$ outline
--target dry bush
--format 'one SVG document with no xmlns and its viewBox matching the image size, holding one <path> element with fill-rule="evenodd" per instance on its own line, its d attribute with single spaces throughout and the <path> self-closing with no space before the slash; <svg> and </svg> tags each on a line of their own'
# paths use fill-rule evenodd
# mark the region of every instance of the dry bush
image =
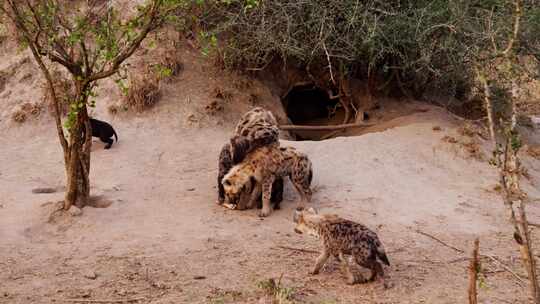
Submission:
<svg viewBox="0 0 540 304">
<path fill-rule="evenodd" d="M 11 117 L 14 122 L 18 123 L 22 123 L 26 121 L 26 115 L 24 111 L 21 110 L 23 109 L 19 109 L 14 112 L 13 112 Z"/>
<path fill-rule="evenodd" d="M 226 101 L 228 102 L 232 100 L 233 96 L 233 94 L 231 91 L 218 87 L 212 91 L 212 92 L 211 96 L 214 98 Z"/>
<path fill-rule="evenodd" d="M 183 64 L 180 58 L 176 49 L 167 49 L 162 56 L 159 56 L 159 59 L 155 66 L 157 75 L 160 79 L 170 81 L 174 77 L 178 76 L 183 69 Z"/>
<path fill-rule="evenodd" d="M 223 111 L 224 107 L 221 101 L 219 100 L 214 100 L 205 106 L 205 110 L 207 114 L 212 115 L 214 115 L 218 113 L 219 112 Z"/>
<path fill-rule="evenodd" d="M 12 119 L 14 122 L 21 123 L 25 122 L 29 116 L 30 117 L 37 118 L 41 113 L 42 105 L 38 103 L 32 103 L 28 102 L 26 103 L 25 103 L 18 109 L 12 113 Z"/>
<path fill-rule="evenodd" d="M 127 94 L 123 97 L 122 102 L 127 109 L 134 109 L 139 112 L 152 108 L 161 99 L 160 84 L 160 79 L 156 77 L 151 73 L 147 73 L 140 77 L 131 76 L 127 90 Z"/>
<path fill-rule="evenodd" d="M 111 115 L 115 115 L 118 114 L 119 110 L 119 106 L 115 104 L 110 104 L 112 105 L 109 105 L 107 109 L 108 109 L 108 111 Z"/>
</svg>

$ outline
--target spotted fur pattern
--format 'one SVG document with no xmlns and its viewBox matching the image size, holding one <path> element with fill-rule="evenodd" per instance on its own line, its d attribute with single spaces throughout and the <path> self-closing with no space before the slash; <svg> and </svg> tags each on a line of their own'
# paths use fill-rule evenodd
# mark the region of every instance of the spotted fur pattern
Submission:
<svg viewBox="0 0 540 304">
<path fill-rule="evenodd" d="M 371 230 L 364 225 L 329 214 L 321 215 L 311 208 L 308 210 L 295 211 L 294 218 L 294 222 L 296 223 L 295 232 L 309 234 L 320 238 L 323 249 L 321 254 L 317 259 L 311 274 L 317 274 L 330 256 L 333 256 L 341 262 L 341 269 L 345 276 L 348 284 L 362 283 L 375 280 L 378 276 L 383 282 L 385 287 L 387 287 L 384 277 L 384 271 L 382 266 L 379 261 L 387 265 L 390 265 L 389 261 L 383 246 L 376 233 Z M 354 274 L 350 267 L 354 263 L 371 270 L 371 277 L 367 280 L 358 274 Z"/>
<path fill-rule="evenodd" d="M 292 147 L 279 147 L 276 145 L 271 145 L 258 148 L 247 155 L 243 162 L 233 167 L 224 177 L 222 181 L 224 189 L 225 197 L 230 200 L 240 199 L 240 201 L 247 200 L 246 204 L 248 207 L 253 206 L 258 196 L 262 191 L 262 205 L 261 216 L 268 216 L 272 210 L 270 199 L 274 182 L 278 178 L 289 177 L 295 188 L 301 196 L 299 207 L 303 207 L 305 203 L 310 201 L 312 193 L 310 186 L 313 175 L 311 162 L 306 155 L 298 151 Z M 249 198 L 241 195 L 247 189 L 251 190 L 251 194 Z"/>
<path fill-rule="evenodd" d="M 229 142 L 223 146 L 219 156 L 217 184 L 218 184 L 218 203 L 222 205 L 225 201 L 225 196 L 223 186 L 221 182 L 223 178 L 233 166 L 240 163 L 249 152 L 259 147 L 275 144 L 278 144 L 279 130 L 277 125 L 277 121 L 271 112 L 261 107 L 255 107 L 243 115 L 236 126 L 234 135 Z M 283 179 L 277 178 L 273 186 L 271 200 L 277 210 L 283 197 Z M 237 209 L 245 209 L 244 205 L 238 203 L 238 200 L 232 200 L 227 203 Z M 250 195 L 250 192 L 245 195 Z"/>
</svg>

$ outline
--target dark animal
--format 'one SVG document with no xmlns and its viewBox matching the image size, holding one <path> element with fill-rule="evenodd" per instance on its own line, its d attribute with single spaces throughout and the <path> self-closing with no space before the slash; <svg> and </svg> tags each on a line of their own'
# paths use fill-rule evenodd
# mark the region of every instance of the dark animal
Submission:
<svg viewBox="0 0 540 304">
<path fill-rule="evenodd" d="M 90 123 L 93 137 L 98 137 L 102 142 L 106 143 L 104 149 L 110 149 L 113 143 L 113 138 L 112 140 L 113 134 L 117 142 L 118 138 L 116 133 L 112 126 L 109 123 L 102 121 L 96 119 L 90 118 Z"/>
</svg>

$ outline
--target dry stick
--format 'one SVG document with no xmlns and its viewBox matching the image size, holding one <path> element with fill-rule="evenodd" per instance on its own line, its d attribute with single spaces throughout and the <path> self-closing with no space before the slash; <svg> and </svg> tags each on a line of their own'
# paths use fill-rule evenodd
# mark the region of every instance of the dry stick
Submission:
<svg viewBox="0 0 540 304">
<path fill-rule="evenodd" d="M 460 249 L 446 243 L 435 237 L 434 236 L 419 230 L 415 230 L 416 233 L 423 235 L 432 239 L 443 245 L 456 251 L 457 252 L 461 253 L 465 253 L 464 251 Z"/>
<path fill-rule="evenodd" d="M 292 130 L 339 130 L 348 128 L 363 127 L 367 127 L 375 125 L 376 124 L 369 124 L 362 122 L 359 122 L 355 123 L 344 124 L 334 125 L 319 126 L 299 125 L 280 125 L 279 127 L 280 129 L 285 131 Z"/>
<path fill-rule="evenodd" d="M 88 303 L 121 303 L 132 302 L 141 301 L 147 299 L 144 297 L 139 297 L 141 298 L 136 298 L 120 300 L 102 299 L 93 300 L 87 299 L 60 299 L 57 301 L 69 302 Z"/>
<path fill-rule="evenodd" d="M 484 257 L 486 257 L 490 259 L 495 262 L 505 270 L 511 274 L 517 279 L 521 286 L 524 286 L 525 284 L 525 283 L 521 277 L 513 271 L 507 266 L 495 257 L 491 255 L 482 254 L 481 256 Z"/>
<path fill-rule="evenodd" d="M 480 256 L 489 258 L 494 261 L 498 264 L 517 279 L 521 286 L 525 283 L 522 278 L 513 271 L 507 266 L 495 257 L 491 255 L 482 254 Z M 447 247 L 452 249 L 460 253 L 466 253 L 464 252 L 465 251 L 450 245 L 431 235 L 426 233 L 419 230 L 416 230 L 415 232 L 428 237 Z M 449 262 L 451 263 L 456 262 L 462 260 L 462 258 L 451 261 Z"/>
<path fill-rule="evenodd" d="M 478 69 L 474 69 L 476 70 L 477 77 L 481 83 L 483 87 L 484 95 L 484 105 L 486 109 L 488 122 L 488 126 L 490 135 L 490 137 L 494 142 L 495 140 L 494 122 L 493 119 L 493 111 L 491 103 L 491 95 L 489 86 L 485 75 L 481 73 Z"/>
<path fill-rule="evenodd" d="M 285 249 L 293 251 L 297 251 L 307 253 L 314 253 L 318 254 L 319 253 L 318 251 L 305 249 L 300 248 L 296 248 L 292 247 L 284 246 L 279 245 L 278 248 Z"/>
<path fill-rule="evenodd" d="M 479 248 L 479 240 L 477 237 L 474 242 L 474 246 L 472 256 L 469 267 L 469 288 L 468 290 L 469 304 L 477 304 L 477 278 L 479 266 L 478 254 Z"/>
</svg>

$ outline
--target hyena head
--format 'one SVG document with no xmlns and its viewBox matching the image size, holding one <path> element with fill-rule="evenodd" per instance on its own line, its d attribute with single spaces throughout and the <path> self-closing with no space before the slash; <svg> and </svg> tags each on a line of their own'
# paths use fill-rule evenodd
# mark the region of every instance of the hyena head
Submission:
<svg viewBox="0 0 540 304">
<path fill-rule="evenodd" d="M 239 196 L 247 187 L 251 187 L 250 180 L 251 182 L 251 176 L 245 172 L 243 172 L 241 166 L 235 166 L 226 174 L 222 180 L 222 184 L 224 189 L 225 194 L 225 198 L 227 202 L 238 202 Z"/>
<path fill-rule="evenodd" d="M 314 208 L 310 208 L 306 210 L 297 209 L 294 213 L 293 220 L 296 225 L 294 229 L 295 232 L 301 234 L 305 233 L 310 235 L 319 236 L 318 230 L 316 229 L 318 224 L 322 218 Z"/>
</svg>

